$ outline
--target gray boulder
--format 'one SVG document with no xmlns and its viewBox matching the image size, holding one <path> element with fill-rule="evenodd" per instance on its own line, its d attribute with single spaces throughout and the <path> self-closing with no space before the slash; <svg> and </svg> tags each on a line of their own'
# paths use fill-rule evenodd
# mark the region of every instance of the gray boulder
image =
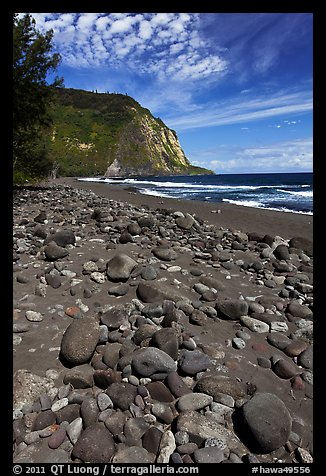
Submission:
<svg viewBox="0 0 326 476">
<path fill-rule="evenodd" d="M 279 448 L 287 442 L 291 431 L 292 419 L 290 414 L 284 403 L 276 395 L 269 393 L 256 393 L 248 402 L 243 405 L 242 410 L 245 426 L 258 450 L 263 453 L 268 453 Z"/>
<path fill-rule="evenodd" d="M 88 362 L 91 358 L 94 352 L 99 339 L 100 331 L 99 323 L 95 317 L 89 318 L 85 318 L 79 319 L 75 319 L 67 328 L 63 336 L 61 344 L 61 356 L 70 363 L 74 365 L 80 365 Z"/>
<path fill-rule="evenodd" d="M 115 281 L 126 280 L 129 278 L 132 271 L 138 263 L 128 256 L 124 254 L 116 254 L 107 264 L 107 275 L 109 279 Z"/>
</svg>

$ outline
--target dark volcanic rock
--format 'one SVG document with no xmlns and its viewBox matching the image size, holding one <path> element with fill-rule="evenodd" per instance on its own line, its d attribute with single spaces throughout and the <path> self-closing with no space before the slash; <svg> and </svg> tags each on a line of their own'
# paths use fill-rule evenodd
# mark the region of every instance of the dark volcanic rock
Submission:
<svg viewBox="0 0 326 476">
<path fill-rule="evenodd" d="M 237 320 L 242 316 L 248 314 L 248 305 L 245 300 L 235 299 L 229 299 L 224 301 L 218 302 L 216 305 L 216 309 L 219 315 L 224 318 L 232 320 Z"/>
<path fill-rule="evenodd" d="M 274 252 L 273 252 L 276 258 L 280 260 L 288 260 L 289 258 L 289 249 L 286 245 L 282 244 L 280 244 L 275 248 Z"/>
<path fill-rule="evenodd" d="M 61 356 L 70 363 L 74 365 L 79 365 L 87 362 L 91 359 L 98 341 L 99 340 L 100 330 L 99 324 L 96 318 L 85 317 L 81 319 L 76 319 L 69 325 L 64 334 L 61 344 Z"/>
<path fill-rule="evenodd" d="M 311 344 L 309 347 L 298 356 L 298 364 L 305 368 L 312 370 L 313 368 L 313 347 Z"/>
<path fill-rule="evenodd" d="M 72 454 L 75 457 L 86 463 L 105 463 L 109 462 L 115 451 L 115 446 L 113 438 L 109 431 L 105 427 L 103 423 L 95 423 L 94 425 L 90 426 L 83 431 L 73 449 Z"/>
<path fill-rule="evenodd" d="M 55 261 L 68 255 L 70 253 L 66 249 L 59 246 L 56 243 L 52 242 L 45 247 L 44 251 L 46 258 L 50 261 Z"/>
<path fill-rule="evenodd" d="M 108 278 L 114 281 L 126 280 L 129 278 L 132 271 L 137 264 L 133 259 L 126 255 L 121 253 L 122 254 L 116 254 L 107 264 L 107 274 Z"/>
<path fill-rule="evenodd" d="M 168 386 L 171 391 L 176 397 L 180 397 L 189 393 L 192 393 L 192 390 L 187 386 L 183 380 L 179 375 L 177 372 L 170 372 L 166 378 L 166 382 Z"/>
<path fill-rule="evenodd" d="M 177 254 L 173 249 L 165 247 L 162 247 L 164 246 L 153 249 L 152 251 L 155 257 L 156 257 L 164 261 L 171 261 L 176 259 L 178 255 Z"/>
<path fill-rule="evenodd" d="M 274 372 L 281 378 L 285 379 L 289 379 L 297 374 L 298 372 L 294 366 L 289 362 L 283 359 L 279 359 L 275 364 L 273 368 Z"/>
<path fill-rule="evenodd" d="M 244 397 L 246 394 L 246 390 L 244 384 L 242 384 L 235 379 L 227 376 L 215 374 L 211 374 L 201 378 L 197 383 L 194 389 L 195 392 L 205 393 L 214 397 L 216 394 L 221 393 L 229 395 L 236 399 Z"/>
<path fill-rule="evenodd" d="M 56 414 L 51 410 L 46 410 L 44 411 L 39 413 L 33 423 L 31 430 L 34 431 L 43 429 L 55 423 L 56 421 Z"/>
<path fill-rule="evenodd" d="M 288 410 L 283 402 L 276 395 L 268 393 L 256 393 L 248 402 L 243 405 L 242 410 L 245 425 L 258 448 L 259 452 L 267 453 L 279 448 L 287 442 L 291 431 L 292 419 Z"/>
<path fill-rule="evenodd" d="M 150 347 L 137 350 L 133 353 L 132 358 L 132 366 L 138 374 L 144 377 L 152 377 L 150 378 L 160 377 L 165 378 L 167 374 L 171 372 L 176 371 L 177 365 L 175 361 L 165 352 L 159 349 Z"/>
<path fill-rule="evenodd" d="M 152 341 L 154 345 L 165 352 L 173 358 L 171 359 L 177 360 L 178 354 L 178 338 L 176 330 L 172 328 L 164 328 L 155 332 L 152 338 Z"/>
<path fill-rule="evenodd" d="M 115 406 L 119 408 L 123 411 L 128 410 L 129 406 L 134 400 L 137 394 L 137 389 L 135 386 L 125 382 L 119 383 L 113 383 L 107 388 L 106 393 L 111 399 Z"/>
<path fill-rule="evenodd" d="M 207 369 L 211 362 L 209 357 L 201 351 L 197 350 L 191 351 L 187 350 L 183 350 L 179 359 L 178 363 L 179 367 L 184 373 L 189 375 L 193 375 L 199 372 Z"/>
<path fill-rule="evenodd" d="M 45 243 L 47 243 L 50 241 L 54 241 L 57 245 L 61 247 L 65 247 L 66 245 L 70 244 L 74 245 L 76 240 L 74 232 L 70 230 L 62 230 L 50 235 L 47 239 L 46 237 Z"/>
</svg>

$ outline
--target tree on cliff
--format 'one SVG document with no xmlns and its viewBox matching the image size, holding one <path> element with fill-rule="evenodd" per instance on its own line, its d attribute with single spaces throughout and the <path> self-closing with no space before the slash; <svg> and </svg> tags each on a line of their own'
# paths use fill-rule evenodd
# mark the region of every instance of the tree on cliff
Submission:
<svg viewBox="0 0 326 476">
<path fill-rule="evenodd" d="M 51 103 L 53 88 L 62 85 L 62 80 L 56 77 L 50 85 L 47 80 L 48 74 L 55 72 L 60 61 L 60 54 L 52 52 L 53 48 L 52 41 L 54 32 L 50 30 L 43 34 L 36 30 L 35 21 L 29 13 L 20 18 L 16 13 L 13 17 L 13 129 L 13 155 L 14 181 L 18 181 L 46 176 L 50 170 L 52 165 L 47 155 L 47 143 L 50 135 L 45 131 L 51 123 L 49 108 Z"/>
</svg>

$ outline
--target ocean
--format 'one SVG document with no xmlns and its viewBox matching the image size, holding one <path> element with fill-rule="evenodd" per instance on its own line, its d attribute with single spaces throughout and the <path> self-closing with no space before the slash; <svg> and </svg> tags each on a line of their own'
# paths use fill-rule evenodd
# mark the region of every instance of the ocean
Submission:
<svg viewBox="0 0 326 476">
<path fill-rule="evenodd" d="M 179 199 L 206 201 L 212 203 L 224 202 L 248 207 L 268 209 L 313 215 L 313 173 L 270 173 L 268 174 L 232 174 L 189 176 L 164 176 L 121 178 L 112 178 L 96 177 L 78 179 L 84 181 L 92 181 L 113 184 L 122 184 L 134 187 L 141 193 L 149 195 Z"/>
</svg>

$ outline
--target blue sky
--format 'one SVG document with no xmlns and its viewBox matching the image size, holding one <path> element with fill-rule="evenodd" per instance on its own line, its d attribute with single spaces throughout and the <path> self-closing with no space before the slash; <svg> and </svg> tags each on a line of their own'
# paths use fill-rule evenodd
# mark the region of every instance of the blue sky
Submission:
<svg viewBox="0 0 326 476">
<path fill-rule="evenodd" d="M 126 92 L 177 132 L 182 147 L 191 163 L 209 168 L 220 173 L 309 172 L 313 168 L 312 109 L 312 51 L 313 13 L 33 13 L 37 28 L 42 32 L 53 28 L 55 50 L 61 54 L 62 61 L 57 73 L 64 78 L 64 86 L 100 92 Z"/>
</svg>

